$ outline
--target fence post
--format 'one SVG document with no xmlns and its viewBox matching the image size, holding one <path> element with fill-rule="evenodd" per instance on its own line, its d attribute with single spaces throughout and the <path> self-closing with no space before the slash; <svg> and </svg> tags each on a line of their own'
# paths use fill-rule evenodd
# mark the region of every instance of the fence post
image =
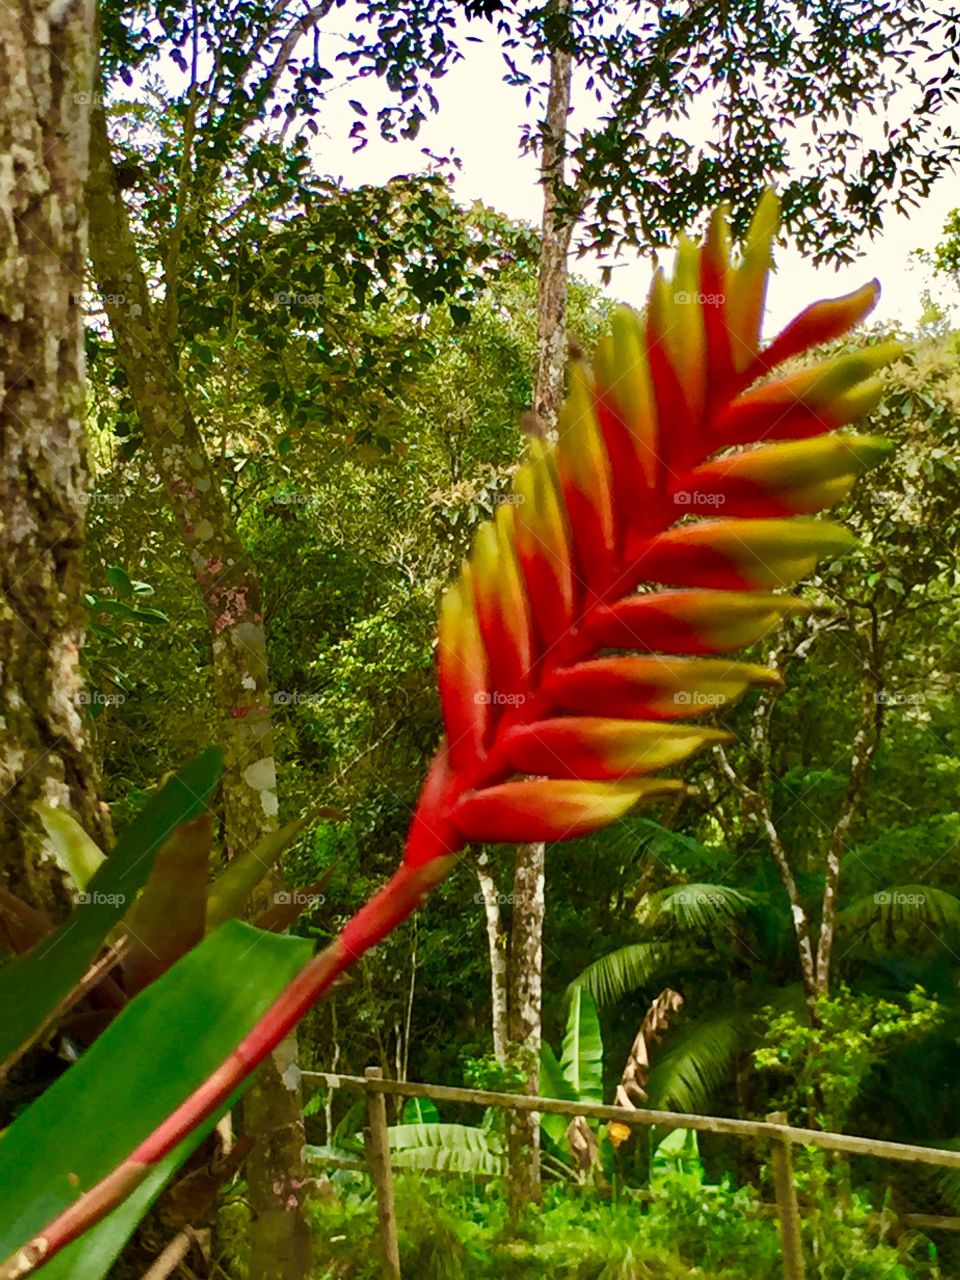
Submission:
<svg viewBox="0 0 960 1280">
<path fill-rule="evenodd" d="M 773 1138 L 771 1157 L 780 1228 L 784 1280 L 805 1280 L 805 1271 L 801 1242 L 799 1210 L 793 1174 L 792 1145 L 789 1139 Z M 767 1121 L 778 1124 L 788 1124 L 788 1117 L 783 1113 L 778 1112 L 767 1115 Z"/>
<path fill-rule="evenodd" d="M 367 1088 L 368 1126 L 364 1132 L 366 1154 L 376 1194 L 378 1224 L 384 1277 L 388 1280 L 401 1280 L 397 1227 L 394 1200 L 394 1192 L 384 1094 Z M 383 1079 L 381 1068 L 367 1067 L 364 1074 L 367 1080 Z"/>
</svg>

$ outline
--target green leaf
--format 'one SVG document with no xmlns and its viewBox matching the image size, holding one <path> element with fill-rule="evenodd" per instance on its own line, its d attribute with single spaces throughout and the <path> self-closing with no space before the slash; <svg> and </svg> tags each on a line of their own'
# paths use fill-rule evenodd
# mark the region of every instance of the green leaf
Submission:
<svg viewBox="0 0 960 1280">
<path fill-rule="evenodd" d="M 203 938 L 206 914 L 206 903 L 212 835 L 211 817 L 205 814 L 193 822 L 178 828 L 160 850 L 147 884 L 125 921 L 130 943 L 123 958 L 124 988 L 128 994 L 135 994 L 154 981 Z"/>
<path fill-rule="evenodd" d="M 173 777 L 141 811 L 119 839 L 114 850 L 89 881 L 85 893 L 86 899 L 54 933 L 32 950 L 0 969 L 0 1063 L 24 1045 L 86 972 L 111 929 L 123 918 L 149 877 L 160 848 L 176 828 L 203 813 L 221 772 L 221 753 L 212 747 Z"/>
<path fill-rule="evenodd" d="M 333 815 L 341 816 L 338 811 L 326 808 L 317 808 L 292 821 L 279 830 L 269 834 L 254 848 L 236 857 L 214 882 L 209 891 L 207 909 L 207 927 L 210 931 L 228 919 L 241 916 L 251 895 L 257 887 L 271 872 L 282 853 L 302 831 L 319 818 Z"/>
<path fill-rule="evenodd" d="M 58 865 L 70 878 L 78 891 L 85 891 L 89 882 L 106 858 L 104 852 L 87 834 L 69 811 L 37 801 L 33 806 L 43 825 L 48 837 Z"/>
<path fill-rule="evenodd" d="M 651 1186 L 660 1181 L 669 1173 L 693 1174 L 702 1185 L 705 1179 L 704 1168 L 700 1157 L 697 1134 L 694 1130 L 673 1129 L 658 1143 L 652 1157 L 650 1173 Z"/>
<path fill-rule="evenodd" d="M 340 1147 L 352 1148 L 360 1145 L 355 1137 L 363 1127 L 367 1113 L 367 1106 L 365 1098 L 360 1098 L 351 1105 L 335 1128 L 332 1138 L 333 1145 Z"/>
<path fill-rule="evenodd" d="M 152 625 L 161 625 L 169 623 L 169 617 L 160 610 L 138 608 L 130 611 L 130 617 L 134 620 L 151 624 Z"/>
<path fill-rule="evenodd" d="M 440 1117 L 438 1109 L 431 1099 L 411 1098 L 406 1101 L 402 1110 L 401 1121 L 402 1125 L 411 1125 L 434 1124 L 439 1122 Z"/>
<path fill-rule="evenodd" d="M 406 1124 L 388 1128 L 392 1163 L 403 1168 L 465 1173 L 500 1175 L 505 1172 L 505 1162 L 498 1136 L 473 1126 L 458 1124 L 432 1123 L 427 1125 Z"/>
<path fill-rule="evenodd" d="M 575 1101 L 576 1097 L 573 1090 L 565 1078 L 560 1065 L 551 1047 L 546 1041 L 541 1041 L 541 1064 L 539 1082 L 540 1096 L 553 1099 Z M 556 1148 L 565 1154 L 569 1154 L 566 1138 L 566 1131 L 569 1124 L 568 1118 L 558 1114 L 541 1113 L 541 1127 Z"/>
<path fill-rule="evenodd" d="M 603 1103 L 603 1049 L 596 1003 L 590 993 L 580 986 L 573 991 L 568 1012 L 567 1027 L 563 1042 L 560 1069 L 575 1098 L 584 1102 Z"/>
<path fill-rule="evenodd" d="M 80 1194 L 111 1172 L 218 1067 L 308 960 L 312 950 L 309 941 L 265 934 L 242 922 L 230 922 L 203 942 L 129 1004 L 86 1053 L 13 1123 L 0 1140 L 0 1259 L 6 1258 L 70 1205 Z M 100 1280 L 167 1179 L 212 1128 L 225 1106 L 185 1139 L 120 1207 L 44 1266 L 43 1280 Z"/>
<path fill-rule="evenodd" d="M 106 597 L 94 596 L 87 596 L 87 603 L 99 614 L 105 614 L 115 617 L 130 619 L 136 612 L 130 605 L 123 601 Z"/>
<path fill-rule="evenodd" d="M 119 566 L 111 566 L 108 570 L 106 576 L 108 584 L 121 595 L 128 595 L 133 594 L 134 588 L 133 584 L 129 576 L 123 568 Z"/>
</svg>

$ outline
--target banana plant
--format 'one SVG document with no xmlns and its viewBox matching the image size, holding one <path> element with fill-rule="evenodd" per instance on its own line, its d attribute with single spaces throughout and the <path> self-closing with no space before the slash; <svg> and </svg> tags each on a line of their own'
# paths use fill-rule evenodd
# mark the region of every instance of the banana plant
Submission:
<svg viewBox="0 0 960 1280">
<path fill-rule="evenodd" d="M 883 393 L 878 371 L 900 352 L 897 344 L 870 345 L 784 375 L 783 362 L 846 332 L 870 311 L 879 293 L 876 281 L 843 298 L 813 303 L 764 348 L 761 323 L 779 213 L 772 192 L 761 199 L 741 254 L 733 256 L 726 213 L 716 211 L 703 244 L 682 240 L 672 280 L 657 272 L 644 316 L 625 307 L 616 312 L 592 364 L 573 366 L 556 445 L 534 440 L 495 519 L 480 527 L 470 556 L 440 607 L 438 665 L 445 734 L 428 771 L 398 869 L 323 952 L 309 960 L 228 1055 L 158 1123 L 144 1117 L 141 1136 L 122 1161 L 104 1162 L 100 1180 L 45 1198 L 0 1238 L 13 1254 L 0 1268 L 0 1280 L 28 1276 L 144 1186 L 198 1126 L 208 1123 L 291 1028 L 345 970 L 412 913 L 457 864 L 457 855 L 468 842 L 559 841 L 612 824 L 636 804 L 684 791 L 683 781 L 655 776 L 724 736 L 699 721 L 753 687 L 780 683 L 773 671 L 727 656 L 757 640 L 786 613 L 805 609 L 795 597 L 775 593 L 851 547 L 846 529 L 812 515 L 847 494 L 859 474 L 888 451 L 884 440 L 836 432 L 872 410 Z"/>
<path fill-rule="evenodd" d="M 540 1096 L 553 1099 L 598 1104 L 603 1102 L 603 1044 L 597 1003 L 585 986 L 572 986 L 569 996 L 566 1027 L 559 1061 L 548 1042 L 541 1043 Z M 581 1166 L 581 1175 L 597 1164 L 607 1173 L 614 1168 L 614 1150 L 632 1135 L 629 1128 L 616 1122 L 601 1129 L 578 1116 L 571 1122 L 563 1115 L 543 1113 L 540 1125 L 554 1154 L 566 1162 L 572 1153 Z M 656 1038 L 650 1033 L 658 1021 L 665 1025 L 683 1002 L 669 990 L 649 1010 L 626 1064 L 613 1104 L 635 1109 L 635 1104 L 624 1088 L 624 1081 L 633 1080 L 633 1097 L 645 1098 L 648 1041 Z M 656 1139 L 651 1158 L 652 1182 L 670 1168 L 702 1174 L 696 1133 L 675 1129 Z M 638 1064 L 644 1071 L 643 1083 L 636 1078 Z"/>
<path fill-rule="evenodd" d="M 540 1096 L 558 1100 L 603 1103 L 603 1046 L 597 1006 L 591 994 L 584 988 L 577 988 L 572 993 L 568 1007 L 566 1028 L 559 1061 L 548 1042 L 542 1041 L 539 1088 Z M 541 1117 L 541 1128 L 555 1151 L 564 1157 L 569 1153 L 568 1136 L 570 1121 L 562 1115 L 545 1113 Z"/>
<path fill-rule="evenodd" d="M 502 1176 L 506 1171 L 506 1158 L 502 1136 L 495 1130 L 493 1109 L 488 1109 L 480 1126 L 443 1122 L 438 1109 L 431 1100 L 415 1098 L 407 1100 L 401 1113 L 400 1122 L 387 1128 L 392 1164 L 403 1169 L 491 1176 Z M 355 1158 L 363 1156 L 363 1145 L 357 1133 L 364 1121 L 367 1106 L 362 1102 L 349 1110 L 335 1130 L 331 1143 L 325 1146 L 307 1145 L 307 1158 L 322 1164 L 333 1158 Z"/>
</svg>

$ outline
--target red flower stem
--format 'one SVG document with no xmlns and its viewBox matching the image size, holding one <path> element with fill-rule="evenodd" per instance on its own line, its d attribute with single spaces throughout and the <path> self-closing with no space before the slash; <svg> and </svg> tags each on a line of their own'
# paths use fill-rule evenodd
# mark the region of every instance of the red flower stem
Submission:
<svg viewBox="0 0 960 1280">
<path fill-rule="evenodd" d="M 122 1203 L 146 1179 L 152 1168 L 208 1117 L 218 1110 L 314 1004 L 326 993 L 337 978 L 419 906 L 429 891 L 451 871 L 455 860 L 450 856 L 415 869 L 402 865 L 385 886 L 350 920 L 343 931 L 323 952 L 311 958 L 216 1071 L 179 1105 L 119 1166 L 78 1199 L 0 1267 L 0 1280 L 23 1280 Z"/>
</svg>

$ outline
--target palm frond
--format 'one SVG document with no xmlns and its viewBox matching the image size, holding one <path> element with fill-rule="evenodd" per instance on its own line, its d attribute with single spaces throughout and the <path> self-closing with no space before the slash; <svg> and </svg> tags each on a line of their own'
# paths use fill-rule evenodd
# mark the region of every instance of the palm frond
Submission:
<svg viewBox="0 0 960 1280">
<path fill-rule="evenodd" d="M 939 1194 L 947 1207 L 955 1213 L 960 1213 L 960 1170 L 934 1167 L 927 1170 L 927 1175 L 936 1187 Z M 924 1144 L 951 1151 L 960 1151 L 960 1136 L 948 1139 L 940 1139 Z"/>
<path fill-rule="evenodd" d="M 909 940 L 928 946 L 933 937 L 960 931 L 960 899 L 948 891 L 930 886 L 915 884 L 881 890 L 872 895 L 859 899 L 837 913 L 837 930 L 845 934 L 861 934 L 857 945 L 866 945 L 879 950 L 889 950 Z"/>
<path fill-rule="evenodd" d="M 584 969 L 570 984 L 567 994 L 569 999 L 581 988 L 589 992 L 600 1008 L 614 1004 L 629 992 L 644 988 L 656 982 L 660 976 L 674 969 L 690 956 L 689 949 L 683 941 L 670 941 L 661 942 L 642 942 L 628 945 L 599 958 Z"/>
<path fill-rule="evenodd" d="M 723 884 L 696 883 L 669 887 L 649 895 L 642 901 L 637 911 L 637 917 L 641 924 L 660 927 L 667 925 L 674 926 L 682 933 L 693 935 L 713 934 L 716 930 L 743 919 L 756 903 L 754 895 Z"/>
<path fill-rule="evenodd" d="M 749 1036 L 751 1012 L 738 1008 L 702 1019 L 680 1031 L 668 1049 L 655 1062 L 650 1072 L 648 1086 L 649 1106 L 653 1109 L 671 1110 L 688 1113 L 701 1112 L 706 1109 L 713 1095 L 731 1077 L 734 1060 Z"/>
</svg>

